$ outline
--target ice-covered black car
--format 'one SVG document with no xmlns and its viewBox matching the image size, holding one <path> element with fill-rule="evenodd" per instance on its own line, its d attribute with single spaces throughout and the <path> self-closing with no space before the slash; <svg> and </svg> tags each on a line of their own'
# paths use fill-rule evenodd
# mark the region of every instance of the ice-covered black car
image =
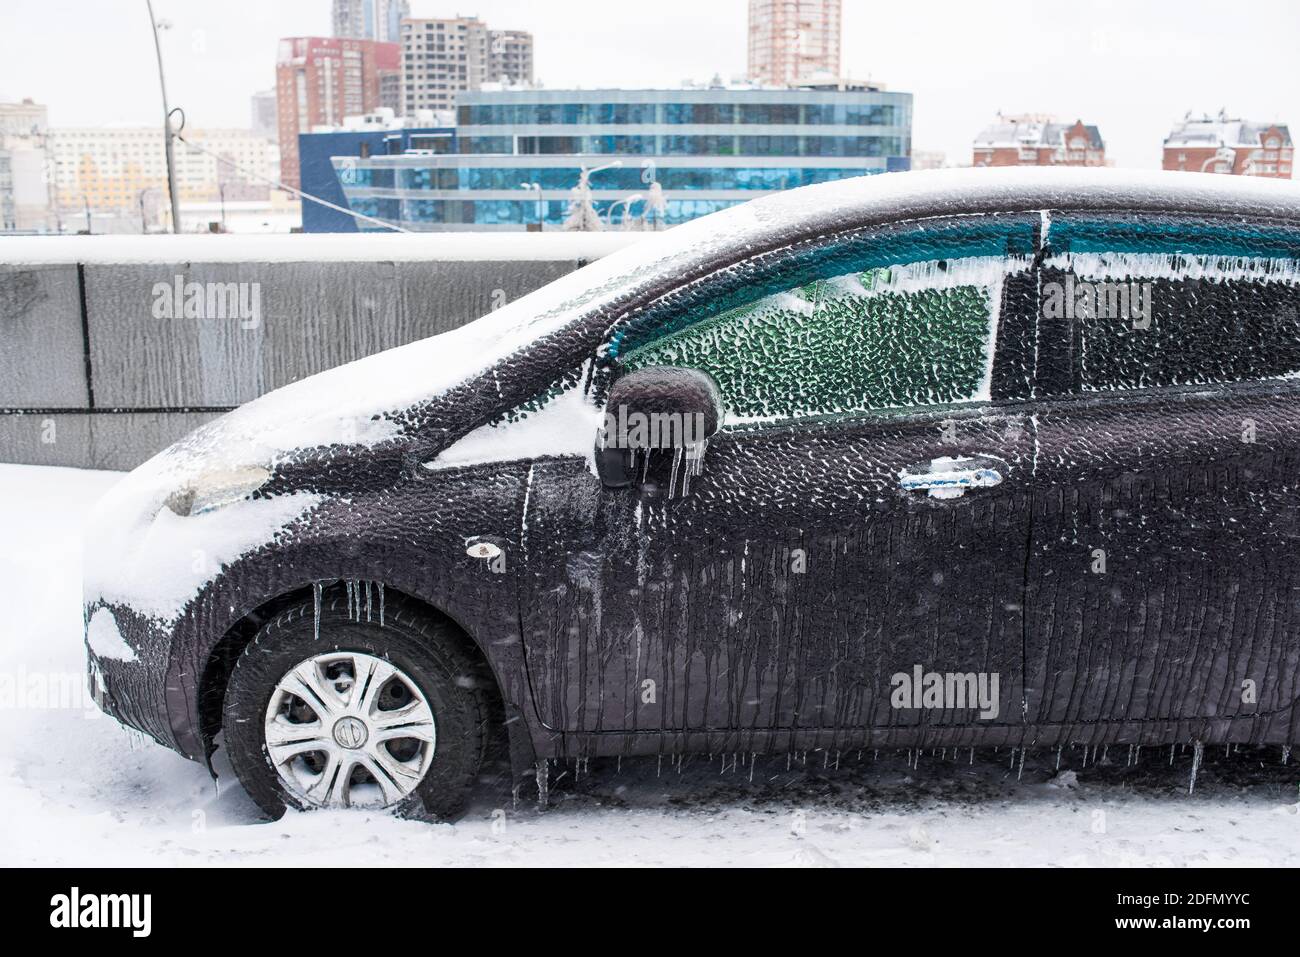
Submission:
<svg viewBox="0 0 1300 957">
<path fill-rule="evenodd" d="M 515 770 L 581 756 L 907 747 L 1293 742 L 1300 737 L 1300 190 L 1289 184 L 1186 174 L 986 170 L 869 177 L 770 196 L 651 237 L 459 330 L 335 369 L 262 397 L 189 436 L 128 476 L 98 508 L 88 539 L 85 608 L 92 681 L 117 719 L 200 761 L 222 743 L 244 785 L 264 809 L 365 803 L 439 815 L 456 813 L 494 735 L 506 734 Z"/>
</svg>

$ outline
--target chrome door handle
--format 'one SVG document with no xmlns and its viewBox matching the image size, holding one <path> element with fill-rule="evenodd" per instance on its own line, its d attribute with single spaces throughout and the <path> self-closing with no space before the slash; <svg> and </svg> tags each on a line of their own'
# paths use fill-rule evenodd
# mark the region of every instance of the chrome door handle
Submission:
<svg viewBox="0 0 1300 957">
<path fill-rule="evenodd" d="M 1001 484 L 1003 480 L 998 461 L 988 456 L 934 459 L 926 466 L 916 466 L 899 473 L 900 487 L 907 491 L 927 491 L 930 497 L 937 499 L 953 499 L 962 497 L 968 489 L 991 488 Z"/>
</svg>

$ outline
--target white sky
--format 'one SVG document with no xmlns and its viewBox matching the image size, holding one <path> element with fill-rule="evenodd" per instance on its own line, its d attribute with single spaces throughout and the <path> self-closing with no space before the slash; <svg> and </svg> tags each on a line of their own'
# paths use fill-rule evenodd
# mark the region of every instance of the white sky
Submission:
<svg viewBox="0 0 1300 957">
<path fill-rule="evenodd" d="M 1169 125 L 1188 110 L 1216 111 L 1222 107 L 1250 119 L 1300 123 L 1300 4 L 1292 0 L 1000 0 L 845 0 L 844 55 L 847 72 L 914 94 L 914 149 L 937 149 L 968 163 L 972 137 L 997 112 L 1045 112 L 1100 125 L 1111 158 L 1123 166 L 1156 167 Z M 477 14 L 494 27 L 528 29 L 536 36 L 537 77 L 548 86 L 676 86 L 685 78 L 739 77 L 745 69 L 746 0 L 412 0 L 413 16 Z M 0 101 L 29 96 L 49 106 L 53 125 L 160 122 L 161 109 L 145 0 L 0 0 Z M 190 126 L 248 126 L 250 93 L 273 86 L 277 37 L 329 34 L 330 0 L 155 0 L 155 11 L 175 25 L 165 38 L 170 100 L 186 109 Z"/>
</svg>

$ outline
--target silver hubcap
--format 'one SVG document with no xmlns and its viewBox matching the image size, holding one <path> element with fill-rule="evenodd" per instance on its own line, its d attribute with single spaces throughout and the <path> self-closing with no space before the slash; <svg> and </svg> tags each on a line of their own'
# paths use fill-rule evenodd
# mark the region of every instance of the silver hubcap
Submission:
<svg viewBox="0 0 1300 957">
<path fill-rule="evenodd" d="M 357 652 L 334 652 L 311 657 L 290 670 L 275 687 L 264 719 L 265 749 L 285 788 L 304 803 L 313 807 L 391 806 L 408 796 L 422 780 L 433 758 L 437 734 L 432 709 L 418 687 L 408 676 L 385 659 Z"/>
</svg>

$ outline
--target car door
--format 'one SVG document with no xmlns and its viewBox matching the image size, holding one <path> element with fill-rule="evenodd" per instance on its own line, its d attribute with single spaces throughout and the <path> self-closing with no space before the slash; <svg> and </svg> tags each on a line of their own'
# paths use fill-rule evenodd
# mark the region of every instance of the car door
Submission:
<svg viewBox="0 0 1300 957">
<path fill-rule="evenodd" d="M 1292 227 L 1226 219 L 1076 214 L 1052 216 L 1041 273 L 1039 446 L 1033 546 L 1028 566 L 1028 720 L 1075 729 L 1075 736 L 1110 722 L 1161 722 L 1188 738 L 1205 718 L 1270 714 L 1293 704 L 1297 694 L 1297 480 L 1300 450 L 1299 232 Z"/>
<path fill-rule="evenodd" d="M 616 374 L 653 365 L 707 371 L 719 386 L 728 417 L 684 493 L 668 494 L 654 482 L 607 490 L 583 461 L 556 459 L 534 463 L 526 511 L 521 613 L 529 671 L 540 716 L 550 728 L 582 732 L 724 731 L 752 744 L 848 740 L 843 733 L 860 729 L 978 723 L 1018 727 L 1022 719 L 1023 593 L 1032 471 L 1032 421 L 1022 405 L 1032 373 L 1032 260 L 1038 217 L 970 217 L 863 233 L 819 247 L 753 261 L 653 305 L 617 331 L 608 350 Z M 934 674 L 982 677 L 987 700 L 923 701 L 921 681 L 904 695 L 897 685 Z"/>
</svg>

